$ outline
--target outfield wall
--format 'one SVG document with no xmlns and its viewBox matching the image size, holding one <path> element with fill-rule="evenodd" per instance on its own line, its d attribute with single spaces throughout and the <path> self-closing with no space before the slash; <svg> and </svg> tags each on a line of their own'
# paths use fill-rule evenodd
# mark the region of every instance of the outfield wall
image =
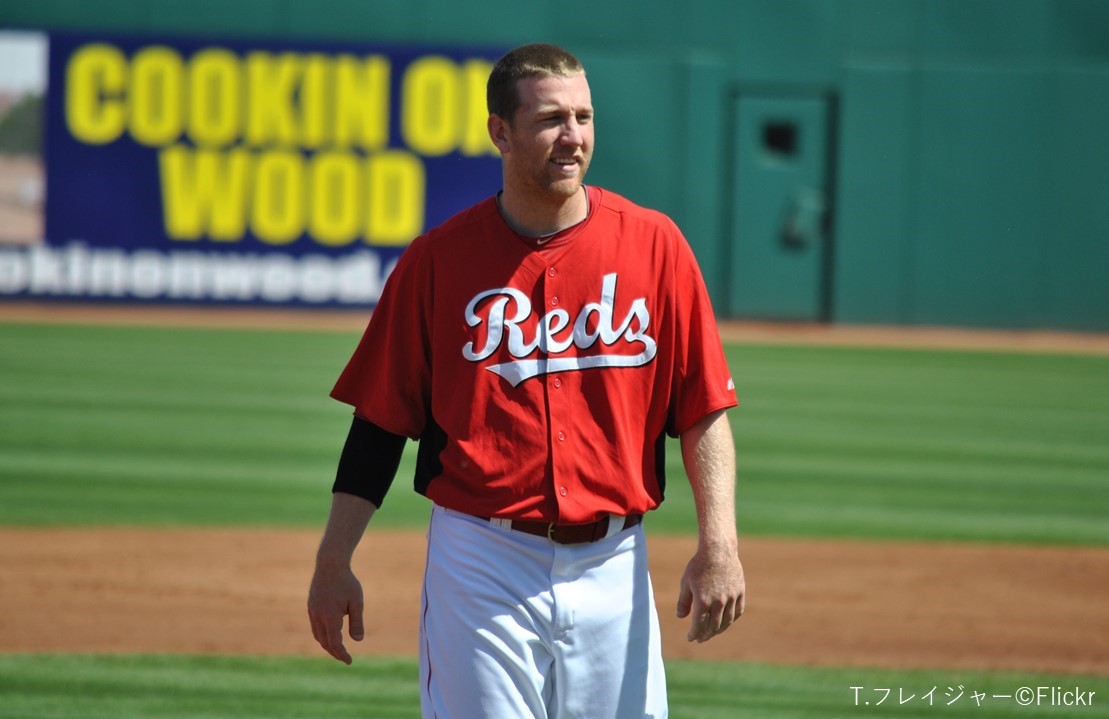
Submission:
<svg viewBox="0 0 1109 719">
<path fill-rule="evenodd" d="M 589 67 L 598 113 L 599 148 L 590 179 L 675 216 L 700 255 L 720 314 L 751 319 L 1109 330 L 1109 117 L 1109 4 L 1101 0 L 756 0 L 593 2 L 584 8 L 532 3 L 320 0 L 104 0 L 100 2 L 11 0 L 0 6 L 0 27 L 208 38 L 500 46 L 545 38 L 576 50 Z"/>
</svg>

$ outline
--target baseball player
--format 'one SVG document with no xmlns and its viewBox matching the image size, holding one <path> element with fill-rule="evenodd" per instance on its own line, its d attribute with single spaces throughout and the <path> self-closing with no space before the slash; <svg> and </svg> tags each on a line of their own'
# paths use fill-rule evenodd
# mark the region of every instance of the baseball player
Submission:
<svg viewBox="0 0 1109 719">
<path fill-rule="evenodd" d="M 593 153 L 594 113 L 586 73 L 575 57 L 557 46 L 538 44 L 517 48 L 498 61 L 488 81 L 489 131 L 503 158 L 503 190 L 417 238 L 401 257 L 357 349 L 331 394 L 355 409 L 335 482 L 331 509 L 307 602 L 314 637 L 331 656 L 350 664 L 342 633 L 344 615 L 353 640 L 364 638 L 362 591 L 350 567 L 353 551 L 392 482 L 407 437 L 420 440 L 414 487 L 432 502 L 420 629 L 421 703 L 424 717 L 590 717 L 666 717 L 666 688 L 642 520 L 665 497 L 664 439 L 678 435 L 697 508 L 700 544 L 681 581 L 677 616 L 690 616 L 689 640 L 705 641 L 727 629 L 744 611 L 744 583 L 734 520 L 734 445 L 725 411 L 737 401 L 700 271 L 685 238 L 669 218 L 583 181 Z"/>
</svg>

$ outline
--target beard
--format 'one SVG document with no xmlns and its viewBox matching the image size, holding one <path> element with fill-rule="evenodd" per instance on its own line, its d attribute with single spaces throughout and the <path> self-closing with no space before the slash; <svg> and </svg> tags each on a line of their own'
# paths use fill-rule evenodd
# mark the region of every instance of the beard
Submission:
<svg viewBox="0 0 1109 719">
<path fill-rule="evenodd" d="M 577 164 L 577 172 L 571 176 L 557 176 L 553 177 L 550 168 L 545 165 L 543 171 L 534 173 L 532 185 L 543 194 L 560 199 L 567 199 L 571 198 L 580 191 L 590 162 L 590 157 L 586 156 Z"/>
</svg>

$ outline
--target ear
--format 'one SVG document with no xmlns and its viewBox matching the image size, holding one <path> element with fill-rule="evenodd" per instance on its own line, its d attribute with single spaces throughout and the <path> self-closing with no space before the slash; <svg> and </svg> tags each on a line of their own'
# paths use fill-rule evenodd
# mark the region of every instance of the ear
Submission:
<svg viewBox="0 0 1109 719">
<path fill-rule="evenodd" d="M 493 114 L 489 116 L 487 123 L 488 132 L 492 142 L 502 154 L 509 152 L 508 130 L 509 130 L 507 122 L 498 115 Z"/>
</svg>

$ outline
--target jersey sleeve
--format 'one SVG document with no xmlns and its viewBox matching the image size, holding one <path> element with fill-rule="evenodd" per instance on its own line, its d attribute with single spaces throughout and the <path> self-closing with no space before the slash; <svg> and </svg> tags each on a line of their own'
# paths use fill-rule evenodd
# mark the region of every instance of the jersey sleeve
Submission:
<svg viewBox="0 0 1109 719">
<path fill-rule="evenodd" d="M 670 410 L 667 431 L 671 436 L 679 436 L 710 413 L 738 405 L 733 379 L 723 348 L 716 319 L 700 268 L 688 243 L 677 227 L 673 225 L 673 231 L 676 235 L 676 259 L 673 276 L 674 316 L 677 320 L 675 336 L 675 357 Z"/>
<path fill-rule="evenodd" d="M 430 406 L 430 369 L 431 355 L 428 322 L 433 283 L 430 256 L 421 237 L 405 250 L 387 281 L 378 304 L 356 349 L 331 392 L 333 398 L 353 406 L 357 415 L 394 434 L 416 439 L 422 434 Z"/>
</svg>

